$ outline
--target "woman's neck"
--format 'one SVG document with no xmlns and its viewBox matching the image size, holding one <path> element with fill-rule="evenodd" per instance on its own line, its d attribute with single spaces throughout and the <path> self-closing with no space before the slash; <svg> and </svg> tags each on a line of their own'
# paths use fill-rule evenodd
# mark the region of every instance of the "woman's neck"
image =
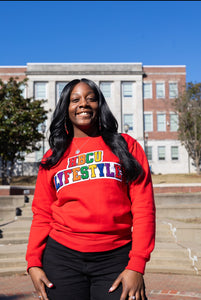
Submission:
<svg viewBox="0 0 201 300">
<path fill-rule="evenodd" d="M 84 131 L 76 128 L 75 130 L 74 128 L 74 137 L 78 138 L 81 137 L 96 137 L 100 135 L 100 134 L 99 130 L 95 129 L 94 131 L 94 129 L 90 131 L 91 130 Z"/>
</svg>

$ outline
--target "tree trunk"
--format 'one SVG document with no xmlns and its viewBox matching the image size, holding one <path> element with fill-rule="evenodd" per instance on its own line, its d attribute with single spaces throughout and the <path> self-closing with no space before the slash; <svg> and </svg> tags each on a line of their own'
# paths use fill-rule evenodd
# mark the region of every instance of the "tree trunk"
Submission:
<svg viewBox="0 0 201 300">
<path fill-rule="evenodd" d="M 196 157 L 195 162 L 196 167 L 196 171 L 197 175 L 200 175 L 200 158 L 198 157 Z"/>
</svg>

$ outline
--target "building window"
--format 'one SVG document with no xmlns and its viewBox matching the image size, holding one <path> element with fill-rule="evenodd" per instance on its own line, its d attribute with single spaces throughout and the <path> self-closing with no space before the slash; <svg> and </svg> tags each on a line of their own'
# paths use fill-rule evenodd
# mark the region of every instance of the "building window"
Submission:
<svg viewBox="0 0 201 300">
<path fill-rule="evenodd" d="M 42 148 L 42 144 L 40 150 L 36 151 L 35 154 L 35 158 L 37 162 L 40 162 L 43 156 L 42 150 L 43 152 Z"/>
<path fill-rule="evenodd" d="M 35 82 L 35 99 L 45 99 L 47 98 L 46 93 L 47 95 L 46 90 L 46 85 L 48 85 L 44 82 Z"/>
<path fill-rule="evenodd" d="M 26 86 L 27 85 L 23 84 L 19 86 L 21 87 L 20 88 L 22 92 L 21 93 L 24 98 L 26 98 Z"/>
<path fill-rule="evenodd" d="M 150 115 L 149 113 L 145 113 L 144 116 L 144 130 L 145 132 L 149 132 L 153 131 L 153 116 L 150 112 Z"/>
<path fill-rule="evenodd" d="M 152 83 L 144 83 L 143 86 L 143 91 L 144 99 L 151 99 L 152 97 Z"/>
<path fill-rule="evenodd" d="M 158 146 L 158 160 L 165 160 L 165 146 Z"/>
<path fill-rule="evenodd" d="M 122 94 L 123 98 L 132 98 L 133 96 L 133 86 L 132 82 L 123 82 L 122 85 Z"/>
<path fill-rule="evenodd" d="M 152 159 L 152 146 L 146 146 L 146 152 L 147 158 L 150 162 Z"/>
<path fill-rule="evenodd" d="M 176 113 L 172 113 L 171 115 L 170 113 L 170 131 L 173 132 L 177 131 L 178 129 L 178 115 Z"/>
<path fill-rule="evenodd" d="M 169 98 L 174 98 L 178 97 L 178 84 L 176 83 L 169 83 Z"/>
<path fill-rule="evenodd" d="M 157 114 L 157 129 L 159 132 L 166 131 L 166 115 L 164 114 Z"/>
<path fill-rule="evenodd" d="M 124 114 L 124 125 L 127 124 L 129 125 L 129 130 L 133 130 L 133 114 Z"/>
<path fill-rule="evenodd" d="M 68 82 L 57 82 L 56 85 L 56 102 L 57 104 L 60 98 L 61 93 L 63 89 Z"/>
<path fill-rule="evenodd" d="M 165 98 L 165 84 L 163 83 L 156 83 L 156 97 L 159 98 Z"/>
<path fill-rule="evenodd" d="M 100 84 L 100 88 L 105 98 L 107 98 L 107 99 L 111 98 L 111 83 L 109 82 L 101 82 Z"/>
<path fill-rule="evenodd" d="M 171 159 L 174 160 L 178 160 L 179 159 L 179 155 L 178 146 L 171 146 Z"/>
</svg>

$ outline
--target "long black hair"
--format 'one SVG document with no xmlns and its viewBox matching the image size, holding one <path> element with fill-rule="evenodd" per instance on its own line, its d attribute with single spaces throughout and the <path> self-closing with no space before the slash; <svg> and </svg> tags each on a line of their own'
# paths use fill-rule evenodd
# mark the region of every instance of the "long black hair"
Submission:
<svg viewBox="0 0 201 300">
<path fill-rule="evenodd" d="M 92 81 L 88 79 L 82 78 L 84 79 L 77 79 L 73 80 L 67 84 L 64 88 L 62 92 L 58 103 L 54 112 L 52 121 L 50 127 L 50 131 L 49 142 L 52 153 L 47 159 L 41 161 L 41 166 L 46 169 L 50 169 L 58 163 L 62 157 L 64 153 L 71 143 L 73 136 L 73 127 L 71 122 L 69 118 L 68 109 L 70 101 L 70 97 L 72 89 L 80 82 L 86 83 L 94 92 L 98 100 L 99 108 L 99 131 L 104 141 L 110 148 L 113 153 L 118 157 L 120 162 L 122 166 L 124 177 L 126 182 L 131 182 L 136 179 L 142 173 L 142 168 L 132 155 L 129 153 L 127 143 L 120 133 L 117 132 L 118 128 L 118 124 L 116 119 L 110 110 L 106 101 L 99 87 Z"/>
</svg>

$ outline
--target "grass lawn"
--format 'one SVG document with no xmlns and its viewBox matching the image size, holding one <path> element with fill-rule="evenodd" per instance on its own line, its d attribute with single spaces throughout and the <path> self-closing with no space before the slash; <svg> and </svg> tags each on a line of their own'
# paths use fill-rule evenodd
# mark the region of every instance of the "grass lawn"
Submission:
<svg viewBox="0 0 201 300">
<path fill-rule="evenodd" d="M 165 174 L 161 175 L 152 175 L 152 179 L 154 184 L 167 183 L 201 183 L 201 175 L 193 174 Z"/>
<path fill-rule="evenodd" d="M 193 174 L 165 174 L 161 175 L 152 175 L 152 179 L 154 184 L 167 183 L 201 183 L 201 175 Z M 13 177 L 11 184 L 16 186 L 19 185 L 31 186 L 35 185 L 37 176 L 20 176 L 16 177 Z M 0 183 L 1 185 L 1 181 L 0 179 Z"/>
</svg>

